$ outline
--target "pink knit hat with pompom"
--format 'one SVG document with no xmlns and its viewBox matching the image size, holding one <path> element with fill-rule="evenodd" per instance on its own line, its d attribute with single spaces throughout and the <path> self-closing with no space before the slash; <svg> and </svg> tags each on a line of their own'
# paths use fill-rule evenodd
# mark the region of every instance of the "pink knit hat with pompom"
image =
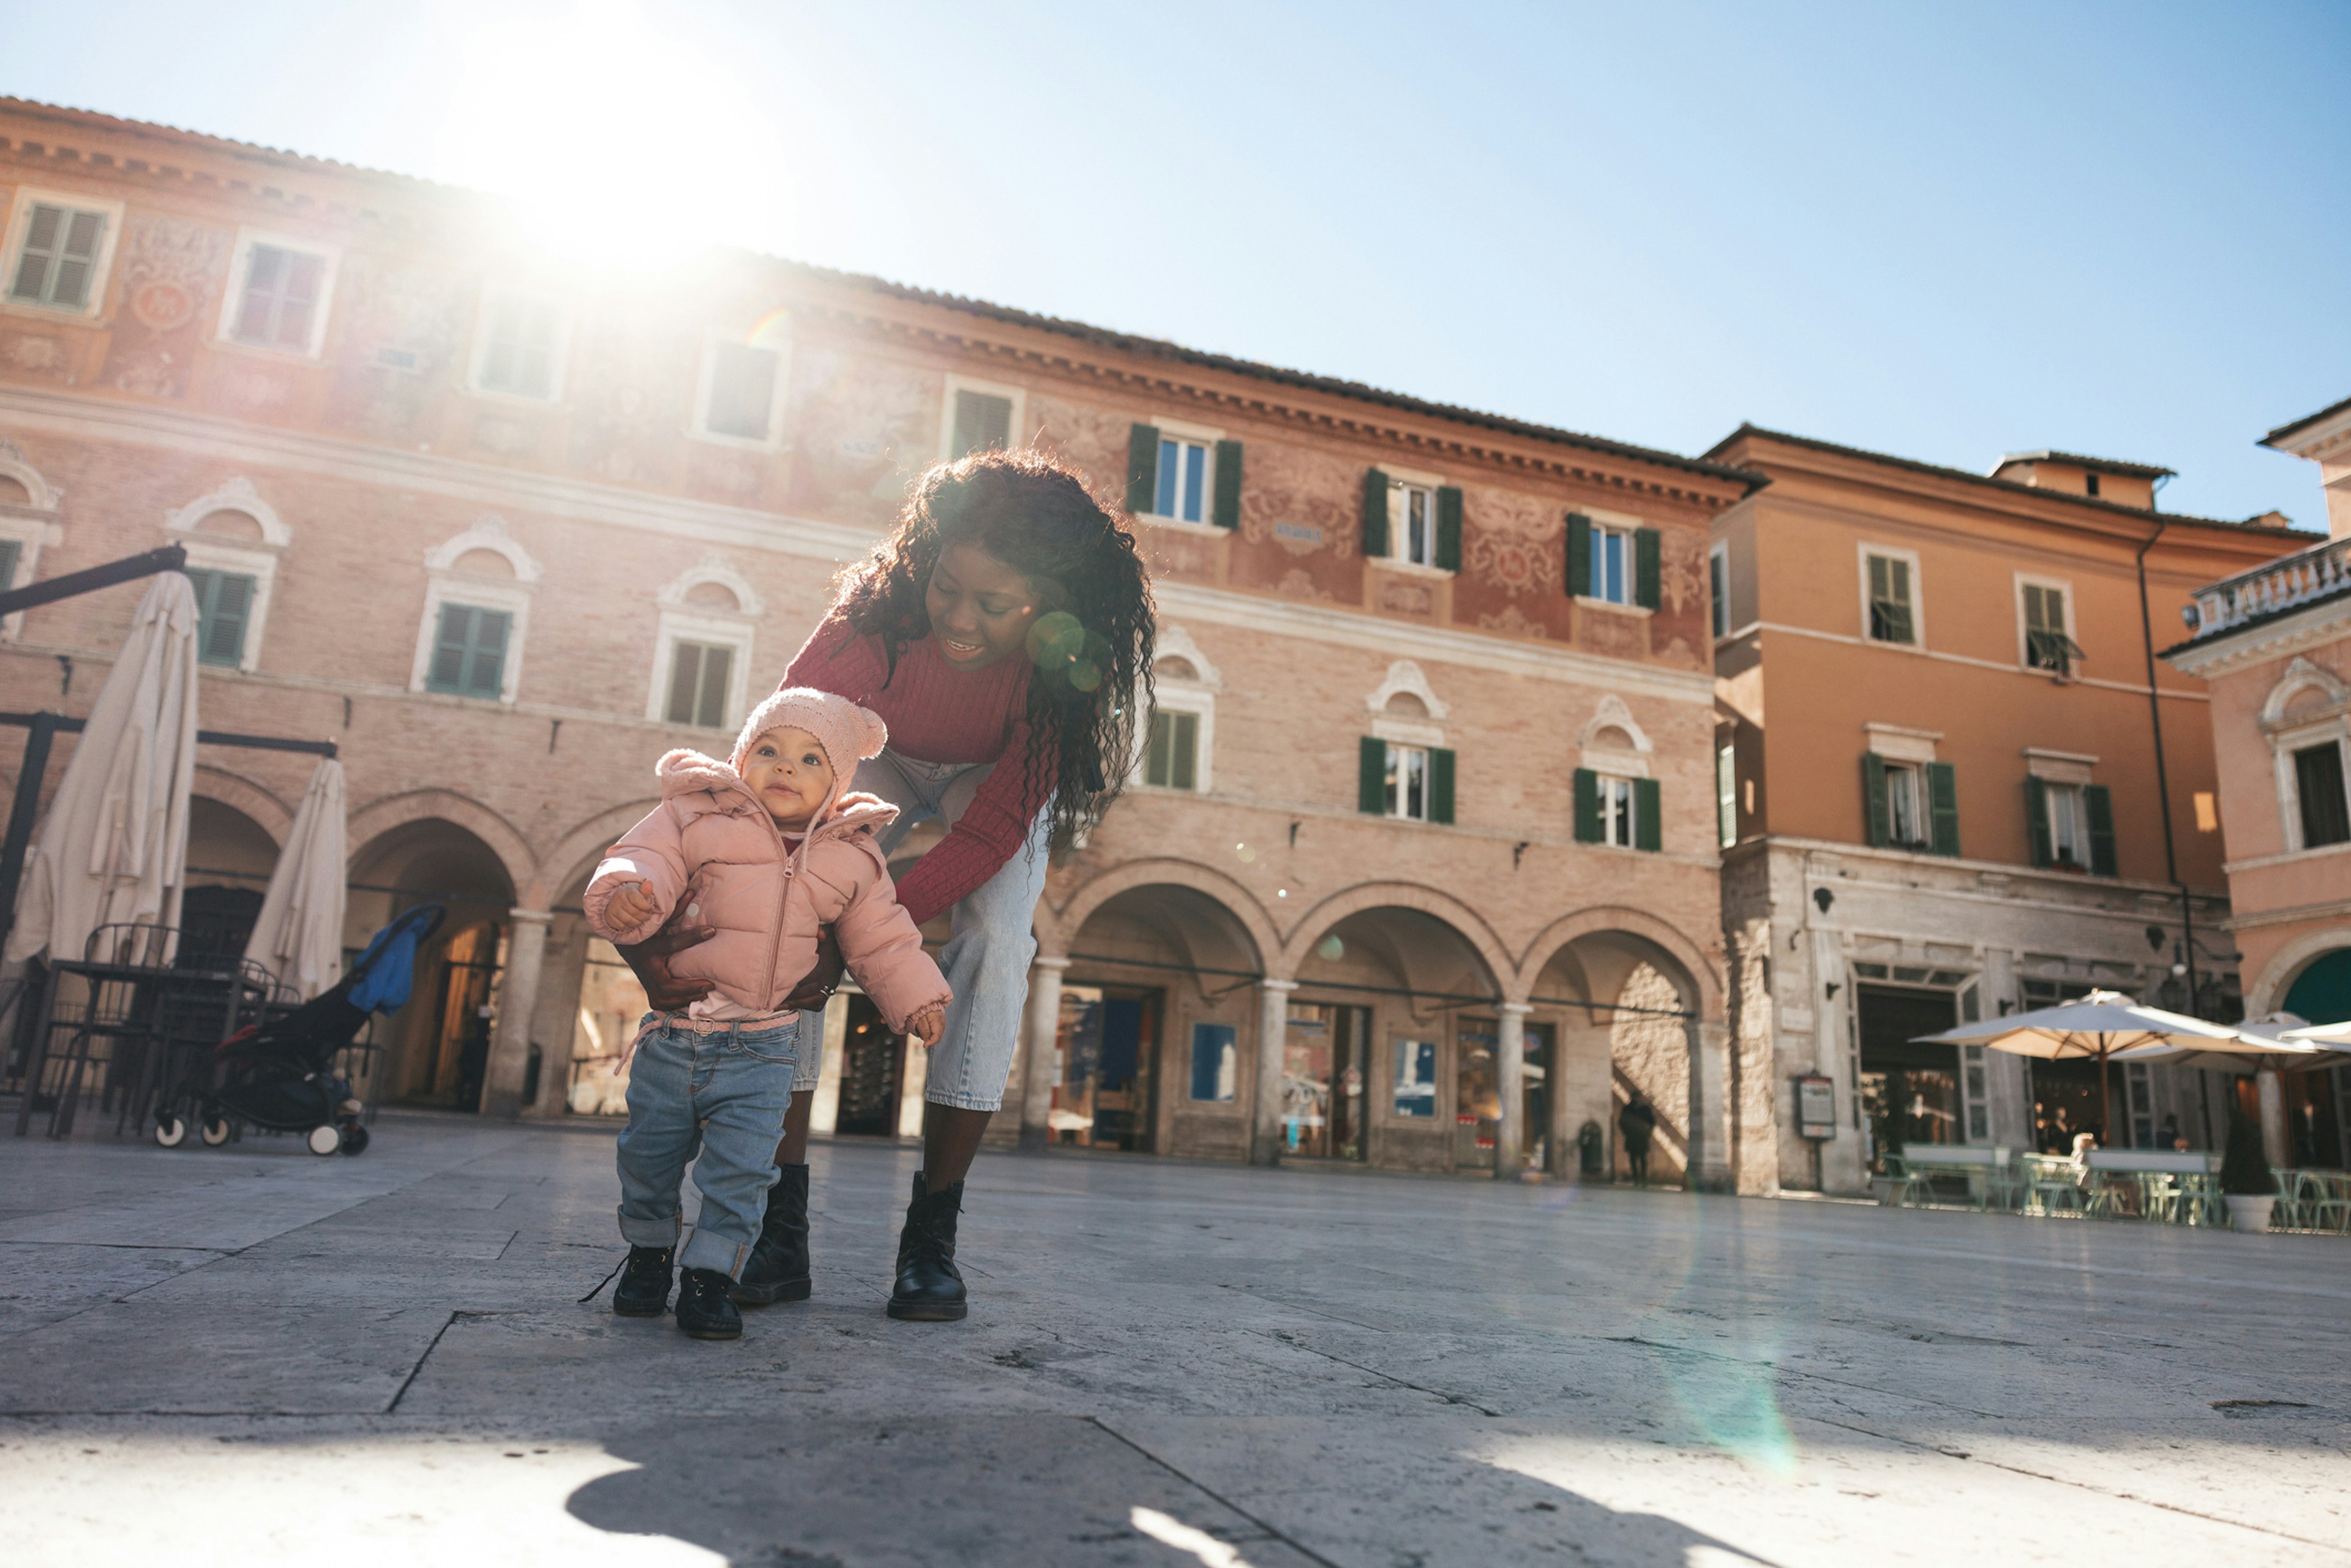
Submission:
<svg viewBox="0 0 2351 1568">
<path fill-rule="evenodd" d="M 887 742 L 887 727 L 879 716 L 844 697 L 812 688 L 784 688 L 773 694 L 754 708 L 744 723 L 729 760 L 738 773 L 751 747 L 766 732 L 788 726 L 804 730 L 818 740 L 833 769 L 836 784 L 825 808 L 827 811 L 849 787 L 859 761 L 877 757 Z"/>
</svg>

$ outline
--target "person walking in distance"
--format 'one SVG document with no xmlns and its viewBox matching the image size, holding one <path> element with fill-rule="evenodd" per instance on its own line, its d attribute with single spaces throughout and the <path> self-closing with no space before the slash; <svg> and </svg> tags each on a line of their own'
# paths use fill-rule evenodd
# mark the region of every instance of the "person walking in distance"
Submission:
<svg viewBox="0 0 2351 1568">
<path fill-rule="evenodd" d="M 1620 1114 L 1619 1124 L 1630 1173 L 1635 1184 L 1646 1186 L 1650 1146 L 1656 1122 L 1656 1112 L 1640 1092 L 1635 1092 Z"/>
<path fill-rule="evenodd" d="M 1071 843 L 1099 820 L 1125 782 L 1139 716 L 1149 713 L 1155 622 L 1148 574 L 1120 509 L 1094 496 L 1082 474 L 1057 457 L 1029 450 L 981 452 L 925 472 L 889 535 L 841 577 L 834 604 L 790 664 L 785 684 L 835 693 L 877 714 L 889 727 L 888 747 L 856 769 L 852 787 L 900 809 L 875 840 L 886 857 L 916 821 L 937 816 L 949 829 L 897 882 L 898 901 L 917 924 L 951 912 L 952 933 L 938 958 L 953 996 L 926 1076 L 923 1161 L 904 1218 L 889 1316 L 938 1322 L 967 1315 L 967 1288 L 955 1261 L 963 1182 L 1005 1090 L 1024 1013 L 1034 914 L 1046 880 L 1048 848 Z M 800 1056 L 760 1240 L 735 1285 L 738 1303 L 804 1299 L 809 1295 L 807 1137 L 820 1052 Z M 671 957 L 702 939 L 702 930 L 684 927 L 622 950 L 657 1009 L 689 1004 L 696 988 L 670 970 Z M 820 1007 L 822 993 L 810 987 L 788 1005 Z M 820 1023 L 810 1017 L 801 1038 L 820 1039 Z"/>
</svg>

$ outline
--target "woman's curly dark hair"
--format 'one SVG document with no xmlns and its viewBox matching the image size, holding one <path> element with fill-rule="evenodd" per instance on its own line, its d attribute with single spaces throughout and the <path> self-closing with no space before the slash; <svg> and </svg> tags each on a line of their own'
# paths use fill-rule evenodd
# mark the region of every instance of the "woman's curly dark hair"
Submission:
<svg viewBox="0 0 2351 1568">
<path fill-rule="evenodd" d="M 1029 579 L 1045 612 L 1030 624 L 1027 715 L 1033 740 L 1023 764 L 1029 784 L 1051 788 L 1051 841 L 1063 847 L 1097 822 L 1123 786 L 1134 747 L 1138 715 L 1150 709 L 1155 621 L 1149 575 L 1120 509 L 1095 496 L 1080 472 L 1055 456 L 1031 450 L 1010 453 L 992 450 L 932 467 L 918 479 L 894 528 L 872 553 L 841 574 L 835 610 L 855 632 L 881 637 L 893 676 L 901 649 L 932 634 L 925 602 L 932 570 L 947 548 L 971 544 Z"/>
</svg>

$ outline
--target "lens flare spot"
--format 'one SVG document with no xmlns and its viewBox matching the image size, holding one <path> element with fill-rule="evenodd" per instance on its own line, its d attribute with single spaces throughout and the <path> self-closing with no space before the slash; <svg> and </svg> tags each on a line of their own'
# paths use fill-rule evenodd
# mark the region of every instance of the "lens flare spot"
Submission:
<svg viewBox="0 0 2351 1568">
<path fill-rule="evenodd" d="M 1336 962 L 1344 956 L 1345 946 L 1342 938 L 1335 933 L 1325 936 L 1317 946 L 1315 951 L 1318 956 L 1327 961 Z"/>
</svg>

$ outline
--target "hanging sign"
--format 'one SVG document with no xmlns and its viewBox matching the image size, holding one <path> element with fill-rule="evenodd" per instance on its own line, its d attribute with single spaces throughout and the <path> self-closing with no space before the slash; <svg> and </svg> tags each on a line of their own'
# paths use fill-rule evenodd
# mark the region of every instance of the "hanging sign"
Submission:
<svg viewBox="0 0 2351 1568">
<path fill-rule="evenodd" d="M 1811 1074 L 1795 1079 L 1798 1128 L 1801 1137 L 1817 1140 L 1831 1139 L 1835 1134 L 1834 1081 L 1825 1075 Z"/>
</svg>

